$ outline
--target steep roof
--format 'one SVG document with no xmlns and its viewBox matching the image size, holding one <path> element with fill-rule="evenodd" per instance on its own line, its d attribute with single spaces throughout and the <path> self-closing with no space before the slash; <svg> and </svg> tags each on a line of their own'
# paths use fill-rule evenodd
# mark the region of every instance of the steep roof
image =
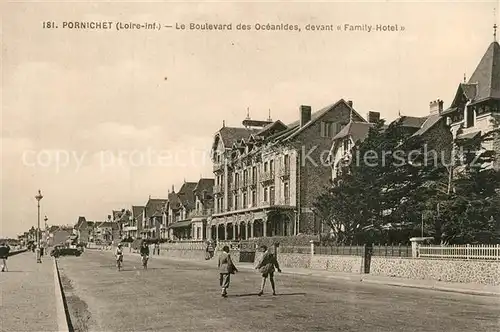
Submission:
<svg viewBox="0 0 500 332">
<path fill-rule="evenodd" d="M 364 140 L 368 136 L 369 130 L 374 124 L 366 122 L 356 122 L 352 121 L 345 126 L 333 139 L 334 141 L 350 136 L 355 143 L 359 140 Z"/>
<path fill-rule="evenodd" d="M 400 116 L 399 118 L 394 121 L 394 122 L 398 122 L 401 126 L 405 127 L 416 128 L 421 128 L 421 127 L 425 122 L 427 120 L 428 116 L 422 117 L 404 116 Z"/>
<path fill-rule="evenodd" d="M 193 191 L 198 192 L 205 190 L 208 192 L 212 192 L 215 181 L 213 178 L 204 178 L 200 179 L 194 188 Z"/>
<path fill-rule="evenodd" d="M 133 218 L 137 218 L 142 214 L 144 210 L 144 206 L 132 206 L 132 214 Z"/>
<path fill-rule="evenodd" d="M 195 200 L 194 191 L 198 183 L 196 182 L 185 182 L 182 186 L 177 194 L 180 201 L 183 206 L 189 209 L 193 208 Z"/>
<path fill-rule="evenodd" d="M 86 218 L 83 216 L 79 216 L 78 220 L 74 228 L 77 229 L 78 229 L 83 226 L 86 222 Z"/>
<path fill-rule="evenodd" d="M 238 127 L 223 127 L 217 133 L 220 137 L 222 141 L 225 148 L 231 148 L 233 144 L 243 139 L 249 138 L 250 134 L 254 134 L 259 130 L 255 129 L 250 129 Z"/>
<path fill-rule="evenodd" d="M 427 117 L 425 121 L 419 129 L 412 135 L 413 137 L 422 135 L 432 128 L 442 120 L 444 119 L 441 115 L 437 114 L 431 114 L 431 115 Z"/>
<path fill-rule="evenodd" d="M 491 98 L 500 99 L 500 46 L 498 42 L 494 41 L 489 46 L 468 82 L 470 84 L 477 84 L 477 89 L 475 99 L 473 100 L 477 102 Z"/>
<path fill-rule="evenodd" d="M 335 108 L 342 103 L 346 105 L 350 110 L 354 116 L 360 120 L 364 121 L 364 118 L 355 111 L 344 99 L 341 99 L 335 103 L 325 107 L 311 114 L 311 120 L 305 124 L 300 128 L 300 119 L 288 125 L 288 128 L 294 127 L 295 131 L 294 129 L 287 137 L 280 138 L 286 140 L 291 140 L 309 127 L 313 124 L 324 115 Z"/>
<path fill-rule="evenodd" d="M 162 215 L 161 211 L 163 207 L 164 207 L 168 200 L 166 199 L 152 199 L 150 197 L 145 207 L 146 212 L 146 216 L 147 218 L 155 216 L 160 216 Z"/>
<path fill-rule="evenodd" d="M 173 192 L 168 194 L 168 202 L 170 209 L 174 210 L 178 210 L 181 206 L 181 202 L 177 194 L 178 193 Z"/>
</svg>

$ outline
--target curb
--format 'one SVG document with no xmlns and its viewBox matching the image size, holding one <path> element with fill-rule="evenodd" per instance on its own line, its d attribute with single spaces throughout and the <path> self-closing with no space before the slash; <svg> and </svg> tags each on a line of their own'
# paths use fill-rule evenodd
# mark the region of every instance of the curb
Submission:
<svg viewBox="0 0 500 332">
<path fill-rule="evenodd" d="M 55 296 L 56 304 L 57 318 L 58 332 L 69 332 L 69 326 L 65 308 L 61 282 L 56 258 L 53 258 L 54 274 Z"/>
<path fill-rule="evenodd" d="M 464 294 L 486 296 L 493 296 L 497 297 L 500 296 L 500 293 L 484 291 L 475 290 L 471 289 L 460 289 L 443 286 L 436 285 L 432 285 L 410 284 L 397 282 L 387 281 L 382 281 L 366 279 L 362 279 L 361 281 L 367 283 L 385 285 L 391 286 L 411 288 L 422 289 L 426 289 L 438 291 L 458 293 Z"/>
</svg>

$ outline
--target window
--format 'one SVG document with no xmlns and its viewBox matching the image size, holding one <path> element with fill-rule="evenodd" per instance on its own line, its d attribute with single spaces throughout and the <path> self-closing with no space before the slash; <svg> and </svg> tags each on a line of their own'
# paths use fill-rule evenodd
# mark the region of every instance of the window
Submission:
<svg viewBox="0 0 500 332">
<path fill-rule="evenodd" d="M 243 183 L 245 187 L 248 183 L 248 171 L 245 169 L 243 173 Z"/>
<path fill-rule="evenodd" d="M 474 113 L 475 111 L 473 107 L 467 107 L 466 110 L 466 126 L 467 128 L 474 127 L 475 114 Z"/>
<path fill-rule="evenodd" d="M 269 202 L 272 204 L 274 204 L 275 198 L 275 190 L 274 186 L 271 186 L 269 192 Z"/>
<path fill-rule="evenodd" d="M 290 163 L 290 159 L 289 155 L 285 155 L 284 158 L 284 168 L 285 170 L 289 170 Z"/>
<path fill-rule="evenodd" d="M 238 202 L 239 204 L 238 194 L 235 194 L 234 197 L 234 207 L 236 211 L 239 207 L 239 205 Z"/>
<path fill-rule="evenodd" d="M 247 208 L 248 205 L 247 200 L 247 194 L 245 191 L 243 194 L 243 208 Z"/>
<path fill-rule="evenodd" d="M 274 160 L 270 160 L 269 165 L 269 170 L 272 175 L 274 172 Z"/>
<path fill-rule="evenodd" d="M 257 178 L 257 168 L 255 165 L 252 169 L 252 183 L 255 183 Z"/>
<path fill-rule="evenodd" d="M 252 206 L 256 206 L 257 201 L 256 192 L 254 189 L 252 192 Z"/>
<path fill-rule="evenodd" d="M 290 196 L 289 188 L 289 184 L 290 183 L 286 182 L 284 184 L 284 196 L 285 204 L 289 204 Z"/>
<path fill-rule="evenodd" d="M 221 209 L 223 213 L 224 210 L 224 198 L 221 198 Z"/>
<path fill-rule="evenodd" d="M 334 124 L 333 122 L 329 122 L 323 121 L 322 123 L 321 121 L 320 128 L 321 129 L 320 136 L 323 137 L 330 137 L 330 138 L 334 136 Z"/>
<path fill-rule="evenodd" d="M 268 168 L 268 162 L 264 162 L 264 172 L 267 172 Z"/>
<path fill-rule="evenodd" d="M 350 146 L 350 139 L 348 138 L 343 141 L 343 145 L 344 153 L 345 153 L 349 152 Z"/>
<path fill-rule="evenodd" d="M 235 187 L 238 188 L 239 186 L 239 173 L 236 173 L 235 176 Z"/>
<path fill-rule="evenodd" d="M 264 188 L 264 194 L 263 201 L 266 202 L 268 201 L 268 188 L 266 188 L 268 187 Z"/>
</svg>

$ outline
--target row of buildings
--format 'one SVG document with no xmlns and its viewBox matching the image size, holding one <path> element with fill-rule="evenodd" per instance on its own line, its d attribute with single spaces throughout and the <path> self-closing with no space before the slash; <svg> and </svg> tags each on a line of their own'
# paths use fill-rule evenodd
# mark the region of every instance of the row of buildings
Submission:
<svg viewBox="0 0 500 332">
<path fill-rule="evenodd" d="M 211 144 L 214 178 L 201 178 L 194 182 L 185 182 L 177 192 L 173 186 L 163 198 L 149 198 L 145 204 L 127 207 L 112 212 L 105 221 L 90 222 L 81 216 L 75 226 L 80 242 L 97 241 L 113 241 L 126 238 L 177 240 L 187 239 L 194 240 L 233 240 L 272 236 L 286 236 L 302 234 L 316 234 L 322 231 L 322 226 L 313 213 L 313 203 L 318 195 L 337 173 L 337 166 L 349 153 L 355 143 L 367 137 L 370 127 L 380 119 L 380 113 L 370 111 L 366 119 L 357 112 L 352 101 L 341 99 L 335 103 L 313 112 L 310 106 L 304 105 L 299 107 L 296 121 L 286 124 L 279 120 L 253 120 L 248 116 L 242 123 L 242 127 L 228 127 L 224 125 L 215 134 Z M 446 109 L 442 100 L 431 101 L 427 115 L 419 117 L 401 116 L 395 120 L 408 132 L 410 139 L 418 137 L 433 149 L 440 150 L 451 148 L 453 139 L 461 137 L 474 137 L 494 129 L 493 118 L 500 114 L 500 46 L 496 40 L 488 48 L 469 81 L 459 82 L 455 97 Z M 496 139 L 483 148 L 500 151 L 500 140 Z M 327 166 L 322 162 L 328 160 Z"/>
</svg>

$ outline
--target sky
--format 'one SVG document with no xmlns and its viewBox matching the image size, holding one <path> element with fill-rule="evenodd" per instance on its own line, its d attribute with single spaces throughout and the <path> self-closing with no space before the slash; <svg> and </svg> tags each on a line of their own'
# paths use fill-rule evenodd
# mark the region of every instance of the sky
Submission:
<svg viewBox="0 0 500 332">
<path fill-rule="evenodd" d="M 196 181 L 201 177 L 213 177 L 209 155 L 214 133 L 223 126 L 240 126 L 249 109 L 251 118 L 266 119 L 270 110 L 272 119 L 288 123 L 298 119 L 300 105 L 311 105 L 314 111 L 341 99 L 352 100 L 356 111 L 365 116 L 369 110 L 379 111 L 384 119 L 392 120 L 399 115 L 424 116 L 429 113 L 429 102 L 439 98 L 449 105 L 459 83 L 470 76 L 493 38 L 494 8 L 496 1 L 399 3 L 393 1 L 352 3 L 340 2 L 146 2 L 75 2 L 71 3 L 11 1 L 1 3 L 1 162 L 1 204 L 0 237 L 19 234 L 37 224 L 36 192 L 42 190 L 41 217 L 47 216 L 49 224 L 74 224 L 80 215 L 92 220 L 104 220 L 111 211 L 147 203 L 148 197 L 164 199 L 173 186 L 178 190 L 184 181 Z M 84 30 L 63 28 L 64 22 L 92 22 L 157 23 L 164 27 L 159 30 Z M 390 32 L 305 31 L 306 24 L 361 25 L 404 25 L 405 31 Z M 191 23 L 233 24 L 232 31 L 207 31 L 177 30 L 174 26 Z M 257 24 L 299 24 L 301 31 L 255 31 Z M 251 25 L 251 31 L 235 30 L 239 23 Z M 43 29 L 43 22 L 55 22 L 57 29 Z"/>
</svg>

